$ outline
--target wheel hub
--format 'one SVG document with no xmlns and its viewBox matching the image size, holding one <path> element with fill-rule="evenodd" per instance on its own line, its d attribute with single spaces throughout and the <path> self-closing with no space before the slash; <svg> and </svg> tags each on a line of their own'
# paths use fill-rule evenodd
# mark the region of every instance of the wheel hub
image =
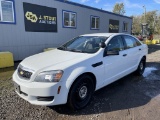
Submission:
<svg viewBox="0 0 160 120">
<path fill-rule="evenodd" d="M 140 68 L 142 71 L 143 69 L 143 63 L 141 61 Z"/>
<path fill-rule="evenodd" d="M 79 96 L 82 100 L 83 99 L 86 97 L 87 93 L 87 87 L 86 86 L 82 86 L 80 90 L 79 91 Z"/>
</svg>

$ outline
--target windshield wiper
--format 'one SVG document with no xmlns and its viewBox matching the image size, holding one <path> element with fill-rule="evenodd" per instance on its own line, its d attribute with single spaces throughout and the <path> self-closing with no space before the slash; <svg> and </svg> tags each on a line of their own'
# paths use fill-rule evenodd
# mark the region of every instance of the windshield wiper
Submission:
<svg viewBox="0 0 160 120">
<path fill-rule="evenodd" d="M 64 46 L 61 46 L 56 49 L 68 51 L 77 52 L 84 53 L 84 51 L 76 49 L 70 49 Z"/>
<path fill-rule="evenodd" d="M 65 46 L 61 46 L 56 49 L 62 50 L 66 50 L 66 47 Z"/>
<path fill-rule="evenodd" d="M 68 51 L 77 52 L 84 53 L 84 51 L 76 49 L 67 49 Z"/>
</svg>

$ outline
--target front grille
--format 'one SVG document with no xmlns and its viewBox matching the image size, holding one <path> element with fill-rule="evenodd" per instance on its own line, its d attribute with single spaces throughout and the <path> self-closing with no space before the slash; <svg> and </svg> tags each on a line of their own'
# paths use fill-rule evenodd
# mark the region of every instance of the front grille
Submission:
<svg viewBox="0 0 160 120">
<path fill-rule="evenodd" d="M 18 69 L 18 75 L 23 78 L 27 79 L 31 79 L 30 78 L 32 74 L 32 72 L 31 72 L 24 70 L 20 67 Z"/>
</svg>

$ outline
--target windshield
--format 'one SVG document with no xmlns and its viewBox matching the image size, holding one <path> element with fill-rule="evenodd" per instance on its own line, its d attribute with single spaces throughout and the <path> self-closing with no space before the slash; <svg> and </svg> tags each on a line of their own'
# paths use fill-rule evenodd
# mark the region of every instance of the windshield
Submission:
<svg viewBox="0 0 160 120">
<path fill-rule="evenodd" d="M 100 49 L 99 44 L 99 43 L 104 42 L 107 40 L 107 37 L 95 36 L 81 36 L 77 37 L 71 40 L 60 47 L 57 49 L 62 50 L 63 50 L 75 52 L 91 53 L 95 53 L 96 52 Z"/>
</svg>

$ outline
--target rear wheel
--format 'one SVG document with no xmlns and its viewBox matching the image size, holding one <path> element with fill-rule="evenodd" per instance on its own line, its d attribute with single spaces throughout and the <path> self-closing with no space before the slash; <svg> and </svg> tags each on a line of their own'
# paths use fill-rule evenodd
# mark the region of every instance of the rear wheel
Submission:
<svg viewBox="0 0 160 120">
<path fill-rule="evenodd" d="M 140 62 L 136 71 L 135 70 L 136 75 L 137 75 L 141 76 L 144 72 L 146 65 L 146 59 L 144 57 Z"/>
<path fill-rule="evenodd" d="M 93 80 L 90 76 L 86 75 L 82 75 L 84 76 L 79 77 L 76 81 L 72 86 L 68 97 L 68 103 L 69 107 L 73 110 L 78 110 L 84 108 L 90 101 L 92 97 L 94 90 L 94 85 Z"/>
</svg>

